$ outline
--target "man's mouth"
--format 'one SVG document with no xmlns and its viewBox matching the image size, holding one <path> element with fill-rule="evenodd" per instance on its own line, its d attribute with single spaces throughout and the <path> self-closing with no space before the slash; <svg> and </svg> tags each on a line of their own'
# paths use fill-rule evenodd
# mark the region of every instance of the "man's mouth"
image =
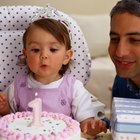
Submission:
<svg viewBox="0 0 140 140">
<path fill-rule="evenodd" d="M 136 62 L 134 61 L 120 60 L 116 59 L 115 61 L 117 66 L 123 68 L 129 68 Z"/>
</svg>

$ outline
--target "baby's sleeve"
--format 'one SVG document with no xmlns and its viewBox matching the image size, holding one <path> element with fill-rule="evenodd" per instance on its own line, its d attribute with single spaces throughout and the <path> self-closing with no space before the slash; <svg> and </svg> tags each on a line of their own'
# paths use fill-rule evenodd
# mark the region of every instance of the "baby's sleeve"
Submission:
<svg viewBox="0 0 140 140">
<path fill-rule="evenodd" d="M 14 82 L 12 82 L 4 91 L 4 93 L 6 93 L 8 97 L 10 106 L 11 108 L 11 113 L 15 113 L 17 110 L 16 104 L 14 96 Z"/>
<path fill-rule="evenodd" d="M 80 122 L 88 118 L 95 117 L 93 118 L 98 118 L 100 119 L 104 117 L 105 109 L 105 105 L 102 103 L 94 96 L 90 93 L 88 91 L 84 86 L 78 79 L 75 83 L 74 88 L 73 96 L 72 107 L 72 111 L 74 118 Z"/>
</svg>

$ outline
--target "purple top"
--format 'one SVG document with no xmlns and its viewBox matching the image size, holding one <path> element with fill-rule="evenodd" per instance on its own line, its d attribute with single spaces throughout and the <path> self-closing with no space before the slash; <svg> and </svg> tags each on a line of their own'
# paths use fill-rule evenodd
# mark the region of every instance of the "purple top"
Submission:
<svg viewBox="0 0 140 140">
<path fill-rule="evenodd" d="M 43 111 L 52 112 L 62 113 L 69 116 L 72 116 L 72 109 L 71 109 L 73 93 L 73 86 L 76 79 L 73 76 L 69 75 L 65 75 L 62 82 L 58 88 L 48 89 L 30 88 L 28 86 L 28 75 L 24 74 L 25 75 L 21 75 L 16 78 L 14 87 L 15 93 L 15 98 L 18 110 L 19 111 L 31 111 L 31 108 L 28 107 L 28 103 L 32 100 L 36 98 L 35 94 L 37 91 L 38 95 L 37 98 L 41 98 L 42 100 L 42 109 Z"/>
</svg>

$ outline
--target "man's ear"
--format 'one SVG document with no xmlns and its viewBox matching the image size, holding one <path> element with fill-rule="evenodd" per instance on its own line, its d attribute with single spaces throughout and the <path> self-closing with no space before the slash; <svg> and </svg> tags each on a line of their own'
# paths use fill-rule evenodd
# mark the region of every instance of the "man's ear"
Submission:
<svg viewBox="0 0 140 140">
<path fill-rule="evenodd" d="M 65 58 L 63 62 L 64 65 L 68 64 L 68 63 L 73 55 L 73 51 L 70 49 L 71 50 L 67 50 Z"/>
</svg>

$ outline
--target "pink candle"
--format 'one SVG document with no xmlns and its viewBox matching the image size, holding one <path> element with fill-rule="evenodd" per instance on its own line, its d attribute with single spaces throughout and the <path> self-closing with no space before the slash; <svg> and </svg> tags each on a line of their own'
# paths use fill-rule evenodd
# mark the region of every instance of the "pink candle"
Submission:
<svg viewBox="0 0 140 140">
<path fill-rule="evenodd" d="M 42 126 L 41 119 L 42 105 L 42 100 L 39 98 L 35 98 L 35 99 L 30 102 L 29 102 L 28 106 L 32 108 L 33 108 L 33 119 L 30 125 L 31 126 Z"/>
</svg>

